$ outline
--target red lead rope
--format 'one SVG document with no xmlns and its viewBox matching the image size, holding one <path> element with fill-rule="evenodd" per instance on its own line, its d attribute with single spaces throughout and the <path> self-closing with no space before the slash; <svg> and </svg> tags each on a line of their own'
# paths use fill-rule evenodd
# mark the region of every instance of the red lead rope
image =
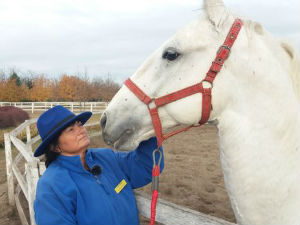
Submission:
<svg viewBox="0 0 300 225">
<path fill-rule="evenodd" d="M 160 165 L 162 157 L 162 154 L 158 147 L 154 152 L 153 150 L 153 159 L 154 165 L 153 163 L 152 180 L 152 193 L 151 208 L 151 212 L 150 221 L 149 225 L 153 225 L 155 224 L 156 208 L 158 196 L 159 181 L 160 169 Z M 159 159 L 157 165 L 156 163 L 156 159 L 155 154 L 158 153 L 159 155 Z"/>
</svg>

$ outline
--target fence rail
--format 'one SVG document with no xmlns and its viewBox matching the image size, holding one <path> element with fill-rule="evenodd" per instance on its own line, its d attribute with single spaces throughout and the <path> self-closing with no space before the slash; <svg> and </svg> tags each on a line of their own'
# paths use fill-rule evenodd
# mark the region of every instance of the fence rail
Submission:
<svg viewBox="0 0 300 225">
<path fill-rule="evenodd" d="M 26 121 L 14 130 L 12 132 L 4 134 L 5 140 L 6 170 L 7 174 L 8 193 L 9 205 L 16 205 L 17 210 L 22 224 L 25 225 L 36 225 L 34 217 L 33 203 L 34 201 L 36 190 L 36 186 L 39 178 L 45 170 L 45 163 L 41 160 L 39 158 L 33 157 L 32 145 L 40 140 L 40 136 L 31 137 L 30 129 L 30 125 L 35 124 L 38 119 L 32 119 Z M 196 211 L 159 199 L 157 207 L 157 221 L 167 225 L 175 224 L 180 225 L 233 225 L 233 224 L 218 218 L 206 215 Z M 149 196 L 137 192 L 135 193 L 140 214 L 146 218 L 150 218 L 150 209 L 151 201 Z M 22 191 L 28 203 L 29 211 L 29 221 L 27 218 L 20 200 L 20 194 Z M 25 130 L 27 139 L 26 143 L 17 138 L 18 134 Z M 13 159 L 12 144 L 14 145 L 18 153 Z M 89 123 L 84 126 L 90 126 L 99 125 L 99 123 Z M 89 136 L 101 135 L 101 132 L 95 132 Z M 26 160 L 24 164 L 20 165 L 22 159 Z M 17 181 L 17 186 L 14 185 L 14 177 Z"/>
<path fill-rule="evenodd" d="M 104 111 L 108 104 L 108 102 L 0 102 L 0 107 L 3 106 L 14 106 L 22 109 L 26 111 L 31 111 L 32 113 L 37 112 L 45 111 L 50 108 L 57 105 L 62 105 L 67 108 L 71 110 L 73 112 L 80 112 L 88 110 L 94 112 L 100 112 L 100 113 Z"/>
</svg>

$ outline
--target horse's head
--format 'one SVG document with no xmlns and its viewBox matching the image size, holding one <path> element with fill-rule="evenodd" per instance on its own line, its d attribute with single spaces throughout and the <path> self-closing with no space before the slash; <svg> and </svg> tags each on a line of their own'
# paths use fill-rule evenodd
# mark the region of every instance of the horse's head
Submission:
<svg viewBox="0 0 300 225">
<path fill-rule="evenodd" d="M 224 6 L 222 1 L 205 1 L 205 14 L 185 27 L 168 40 L 147 59 L 136 72 L 132 75 L 131 79 L 149 96 L 154 97 L 158 97 L 200 82 L 205 76 L 209 68 L 218 48 L 223 42 L 232 23 L 235 19 Z M 118 149 L 133 149 L 142 141 L 154 135 L 153 127 L 147 106 L 143 103 L 124 85 L 112 100 L 101 118 L 101 124 L 103 131 L 103 137 L 106 142 Z M 181 124 L 188 125 L 197 124 L 200 120 L 202 111 L 201 106 L 201 93 L 190 96 L 159 108 L 159 113 L 163 128 L 167 129 Z M 213 98 L 214 113 L 216 111 L 218 106 L 214 102 L 218 101 L 218 98 Z M 225 73 L 229 73 L 224 67 L 219 77 L 223 77 Z M 215 118 L 212 112 L 210 119 Z M 217 79 L 214 85 L 218 85 Z"/>
<path fill-rule="evenodd" d="M 197 83 L 203 80 L 215 57 L 218 49 L 223 42 L 235 18 L 225 7 L 221 0 L 205 0 L 205 13 L 198 19 L 185 27 L 168 40 L 148 58 L 132 76 L 131 80 L 149 96 L 155 98 L 165 95 Z M 212 94 L 212 103 L 213 109 L 208 120 L 216 120 L 226 106 L 236 101 L 236 96 L 242 96 L 237 92 L 247 86 L 256 85 L 270 85 L 270 79 L 264 74 L 270 74 L 270 68 L 276 71 L 276 62 L 268 60 L 273 53 L 269 51 L 266 55 L 263 49 L 261 54 L 256 53 L 264 46 L 259 38 L 265 34 L 263 28 L 257 23 L 249 22 L 249 25 L 256 35 L 249 34 L 246 29 L 242 29 L 232 49 L 230 56 L 213 83 Z M 152 123 L 147 106 L 136 97 L 127 87 L 123 86 L 112 100 L 101 118 L 101 124 L 103 132 L 103 137 L 107 144 L 113 145 L 116 149 L 134 149 L 142 141 L 154 135 Z M 202 114 L 202 94 L 198 93 L 176 101 L 159 108 L 159 114 L 164 130 L 179 125 L 193 125 L 198 123 Z M 264 67 L 259 73 L 255 71 L 248 65 L 249 61 L 261 67 L 265 58 Z M 210 87 L 209 83 L 204 82 L 203 87 Z M 249 98 L 245 96 L 243 101 L 244 105 Z M 250 75 L 253 82 L 249 83 Z M 267 64 L 272 62 L 272 66 Z M 250 91 L 246 95 L 251 95 Z M 250 45 L 252 49 L 249 51 Z"/>
</svg>

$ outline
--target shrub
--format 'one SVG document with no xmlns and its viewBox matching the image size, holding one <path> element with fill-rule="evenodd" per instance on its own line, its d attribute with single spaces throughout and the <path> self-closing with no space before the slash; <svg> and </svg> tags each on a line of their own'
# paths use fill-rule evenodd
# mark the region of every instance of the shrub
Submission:
<svg viewBox="0 0 300 225">
<path fill-rule="evenodd" d="M 16 107 L 10 106 L 2 106 L 4 107 L 0 107 L 0 128 L 4 128 L 16 126 L 21 123 L 28 119 L 29 119 L 29 117 L 28 113 L 21 109 Z"/>
</svg>

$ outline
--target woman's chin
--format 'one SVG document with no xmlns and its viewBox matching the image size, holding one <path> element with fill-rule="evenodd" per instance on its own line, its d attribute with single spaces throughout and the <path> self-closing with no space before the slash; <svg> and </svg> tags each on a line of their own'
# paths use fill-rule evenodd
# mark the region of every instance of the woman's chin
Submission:
<svg viewBox="0 0 300 225">
<path fill-rule="evenodd" d="M 82 142 L 79 144 L 83 147 L 81 148 L 87 148 L 89 146 L 90 142 L 89 138 L 85 139 L 83 139 L 79 142 Z"/>
</svg>

